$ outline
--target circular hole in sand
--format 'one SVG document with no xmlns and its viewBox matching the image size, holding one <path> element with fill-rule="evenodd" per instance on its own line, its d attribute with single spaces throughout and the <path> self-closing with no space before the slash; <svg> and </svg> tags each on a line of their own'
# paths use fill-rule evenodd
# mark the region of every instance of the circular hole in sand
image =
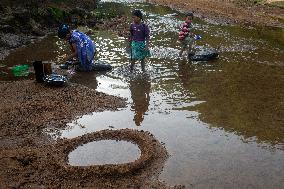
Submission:
<svg viewBox="0 0 284 189">
<path fill-rule="evenodd" d="M 88 166 L 93 165 L 114 164 L 120 164 L 132 162 L 139 158 L 141 153 L 137 145 L 130 142 L 123 141 L 109 140 L 102 140 L 98 141 L 90 142 L 78 147 L 74 150 L 70 152 L 68 156 L 70 166 Z"/>
</svg>

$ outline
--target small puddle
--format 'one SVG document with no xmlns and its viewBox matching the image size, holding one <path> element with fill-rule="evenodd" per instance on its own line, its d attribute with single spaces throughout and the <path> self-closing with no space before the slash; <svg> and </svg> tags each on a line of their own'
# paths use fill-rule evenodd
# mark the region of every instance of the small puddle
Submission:
<svg viewBox="0 0 284 189">
<path fill-rule="evenodd" d="M 141 153 L 137 145 L 130 142 L 123 141 L 107 140 L 102 140 L 100 141 L 96 141 L 85 144 L 80 146 L 70 153 L 68 157 L 70 165 L 75 166 L 89 166 L 93 165 L 114 164 L 120 164 L 132 162 L 139 158 Z"/>
</svg>

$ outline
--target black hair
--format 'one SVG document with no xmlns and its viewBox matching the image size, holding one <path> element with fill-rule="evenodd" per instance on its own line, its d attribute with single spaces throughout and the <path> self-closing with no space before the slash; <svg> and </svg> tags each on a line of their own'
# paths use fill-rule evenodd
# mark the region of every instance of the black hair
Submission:
<svg viewBox="0 0 284 189">
<path fill-rule="evenodd" d="M 143 15 L 141 11 L 139 10 L 133 10 L 132 13 L 133 16 L 136 16 L 143 20 Z"/>
<path fill-rule="evenodd" d="M 191 17 L 195 16 L 194 15 L 193 12 L 190 12 L 186 14 L 186 17 L 190 16 Z"/>
<path fill-rule="evenodd" d="M 61 24 L 58 29 L 58 37 L 62 39 L 66 38 L 67 34 L 70 33 L 70 27 L 66 24 Z"/>
</svg>

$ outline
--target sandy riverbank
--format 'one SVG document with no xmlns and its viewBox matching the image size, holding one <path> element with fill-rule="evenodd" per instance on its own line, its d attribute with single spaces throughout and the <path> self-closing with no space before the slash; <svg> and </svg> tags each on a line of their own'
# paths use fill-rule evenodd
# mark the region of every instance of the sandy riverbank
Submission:
<svg viewBox="0 0 284 189">
<path fill-rule="evenodd" d="M 181 186 L 170 187 L 158 180 L 158 176 L 168 156 L 167 152 L 163 145 L 152 136 L 149 132 L 137 131 L 129 129 L 115 131 L 113 130 L 106 130 L 88 134 L 72 139 L 54 139 L 46 133 L 47 130 L 55 132 L 66 127 L 66 123 L 70 122 L 79 116 L 96 111 L 113 110 L 113 111 L 125 106 L 125 99 L 101 93 L 80 85 L 71 83 L 64 87 L 59 88 L 49 87 L 31 80 L 26 81 L 4 82 L 0 82 L 0 121 L 0 181 L 1 188 L 94 188 L 98 189 L 107 188 L 157 188 L 161 189 L 180 188 L 184 188 Z M 133 162 L 117 165 L 108 165 L 81 167 L 72 166 L 68 165 L 68 153 L 80 145 L 93 141 L 98 141 L 100 140 L 122 140 L 131 142 L 137 144 L 141 151 L 141 156 Z"/>
<path fill-rule="evenodd" d="M 248 26 L 270 26 L 275 27 L 284 28 L 284 9 L 280 7 L 274 6 L 266 3 L 248 3 L 251 1 L 245 1 L 241 0 L 235 1 L 231 0 L 227 1 L 223 0 L 214 0 L 216 1 L 208 0 L 190 0 L 186 1 L 180 0 L 149 0 L 149 2 L 156 4 L 168 6 L 174 9 L 179 10 L 184 12 L 193 11 L 198 16 L 203 19 L 216 23 L 221 24 L 238 24 Z"/>
</svg>

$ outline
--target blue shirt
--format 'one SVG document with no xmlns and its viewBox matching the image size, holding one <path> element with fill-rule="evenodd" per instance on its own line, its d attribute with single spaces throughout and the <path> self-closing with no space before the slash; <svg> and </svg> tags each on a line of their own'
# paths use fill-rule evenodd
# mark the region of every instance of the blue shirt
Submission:
<svg viewBox="0 0 284 189">
<path fill-rule="evenodd" d="M 80 63 L 80 65 L 83 69 L 87 71 L 92 69 L 93 60 L 96 49 L 96 47 L 94 43 L 89 36 L 79 31 L 76 30 L 72 31 L 72 32 L 70 40 L 69 39 L 70 44 L 75 44 L 77 49 L 77 57 Z"/>
</svg>

